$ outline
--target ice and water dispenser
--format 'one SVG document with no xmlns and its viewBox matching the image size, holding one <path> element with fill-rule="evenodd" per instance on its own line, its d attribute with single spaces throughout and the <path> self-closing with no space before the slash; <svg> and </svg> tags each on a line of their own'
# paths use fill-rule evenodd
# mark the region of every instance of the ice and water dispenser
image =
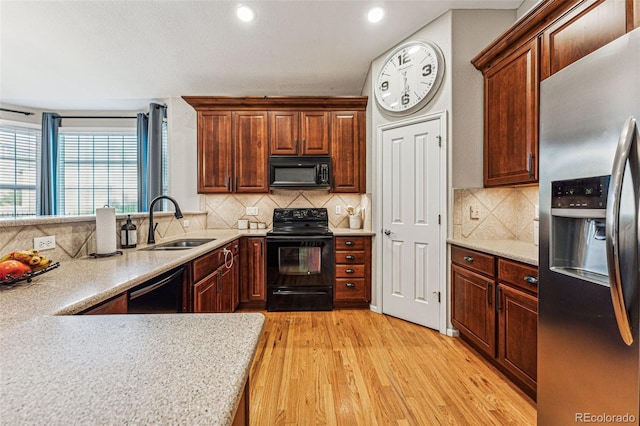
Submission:
<svg viewBox="0 0 640 426">
<path fill-rule="evenodd" d="M 552 182 L 551 222 L 550 243 L 550 266 L 553 271 L 603 285 L 609 285 L 606 254 L 606 228 L 605 223 L 607 198 L 610 176 L 595 177 L 556 181 Z"/>
</svg>

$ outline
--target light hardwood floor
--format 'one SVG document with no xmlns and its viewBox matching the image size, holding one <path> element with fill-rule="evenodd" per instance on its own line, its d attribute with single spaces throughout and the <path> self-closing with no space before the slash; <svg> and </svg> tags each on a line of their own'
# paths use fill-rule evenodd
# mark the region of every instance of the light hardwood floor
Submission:
<svg viewBox="0 0 640 426">
<path fill-rule="evenodd" d="M 365 310 L 337 310 L 332 312 L 270 313 L 265 311 L 266 322 L 250 373 L 250 425 L 444 425 L 534 425 L 536 420 L 536 404 L 508 381 L 494 368 L 458 339 L 446 337 L 432 330 L 388 316 Z"/>
</svg>

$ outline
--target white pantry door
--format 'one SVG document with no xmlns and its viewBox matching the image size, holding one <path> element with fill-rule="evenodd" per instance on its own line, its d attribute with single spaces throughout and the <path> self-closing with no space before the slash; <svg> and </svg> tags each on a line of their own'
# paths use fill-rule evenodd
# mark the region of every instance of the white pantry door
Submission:
<svg viewBox="0 0 640 426">
<path fill-rule="evenodd" d="M 441 117 L 436 117 L 426 121 L 382 130 L 383 157 L 382 180 L 382 262 L 383 292 L 382 309 L 384 313 L 434 329 L 440 330 L 440 265 L 444 254 L 440 252 L 441 178 L 440 166 L 442 153 L 441 142 Z"/>
</svg>

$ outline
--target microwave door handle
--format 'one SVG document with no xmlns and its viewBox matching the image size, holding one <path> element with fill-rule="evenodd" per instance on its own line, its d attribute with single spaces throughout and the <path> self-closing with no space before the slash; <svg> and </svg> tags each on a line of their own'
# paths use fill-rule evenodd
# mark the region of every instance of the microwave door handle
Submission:
<svg viewBox="0 0 640 426">
<path fill-rule="evenodd" d="M 320 177 L 321 170 L 320 165 L 321 164 L 317 163 L 314 168 L 315 172 L 314 174 L 315 176 L 315 183 L 318 184 L 319 184 L 321 180 L 321 175 Z"/>
<path fill-rule="evenodd" d="M 614 159 L 607 201 L 606 218 L 606 251 L 610 288 L 614 312 L 620 334 L 624 342 L 631 347 L 633 343 L 633 336 L 631 324 L 624 297 L 620 260 L 620 244 L 619 237 L 620 207 L 623 179 L 628 162 L 631 166 L 633 186 L 634 188 L 636 217 L 638 213 L 639 177 L 640 157 L 637 125 L 635 118 L 630 117 L 625 123 L 618 142 Z"/>
</svg>

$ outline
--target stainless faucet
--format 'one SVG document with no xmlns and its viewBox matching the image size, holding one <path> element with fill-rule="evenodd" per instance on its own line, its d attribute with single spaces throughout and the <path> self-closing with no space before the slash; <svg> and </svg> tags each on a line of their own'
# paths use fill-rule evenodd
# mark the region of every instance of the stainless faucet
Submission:
<svg viewBox="0 0 640 426">
<path fill-rule="evenodd" d="M 170 201 L 174 204 L 175 208 L 175 218 L 178 219 L 182 218 L 183 216 L 179 206 L 176 200 L 169 196 L 165 195 L 161 195 L 156 197 L 151 201 L 149 209 L 149 228 L 147 244 L 155 244 L 154 232 L 157 225 L 154 223 L 153 214 L 154 207 L 155 203 L 161 199 L 166 199 Z"/>
</svg>

